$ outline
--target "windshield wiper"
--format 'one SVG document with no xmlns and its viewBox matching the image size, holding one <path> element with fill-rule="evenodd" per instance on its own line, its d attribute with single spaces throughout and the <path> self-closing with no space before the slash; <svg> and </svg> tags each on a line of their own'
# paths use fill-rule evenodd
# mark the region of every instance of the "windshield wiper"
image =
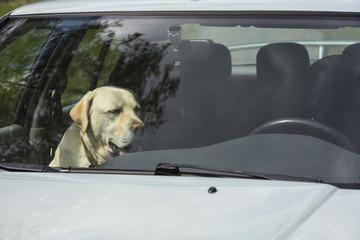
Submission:
<svg viewBox="0 0 360 240">
<path fill-rule="evenodd" d="M 50 167 L 47 165 L 39 165 L 31 164 L 13 163 L 0 163 L 0 171 L 17 172 L 57 172 L 59 171 L 55 169 Z"/>
<path fill-rule="evenodd" d="M 256 179 L 273 180 L 280 180 L 297 181 L 306 182 L 325 183 L 321 179 L 317 179 L 305 177 L 292 176 L 279 174 L 267 174 L 251 172 L 240 170 L 222 169 L 224 168 L 207 167 L 198 165 L 186 164 L 177 164 L 165 163 L 161 163 L 157 165 L 155 171 L 155 175 L 169 175 L 176 176 L 189 175 L 206 176 L 229 177 L 236 177 Z M 201 172 L 187 171 L 188 172 L 180 171 L 180 168 L 201 170 Z"/>
<path fill-rule="evenodd" d="M 208 167 L 198 165 L 186 164 L 175 164 L 165 163 L 161 163 L 159 164 L 158 164 L 155 170 L 155 175 L 168 175 L 181 176 L 182 174 L 201 175 L 207 176 L 212 175 L 227 177 L 235 177 L 235 176 L 239 177 L 257 179 L 274 180 L 270 177 L 263 174 L 250 172 L 239 170 L 232 170 L 220 168 Z M 180 168 L 203 170 L 200 172 L 186 172 L 180 171 Z"/>
<path fill-rule="evenodd" d="M 51 172 L 74 173 L 92 173 L 115 174 L 147 175 L 161 175 L 182 176 L 186 175 L 210 177 L 236 177 L 253 179 L 274 180 L 279 180 L 298 181 L 305 182 L 326 183 L 321 180 L 309 177 L 302 177 L 277 174 L 268 174 L 258 173 L 240 170 L 235 170 L 189 164 L 183 164 L 161 163 L 157 165 L 155 171 L 145 170 L 110 169 L 72 168 L 66 168 L 56 169 L 46 165 L 24 164 L 18 163 L 0 163 L 0 171 L 17 172 Z M 190 169 L 190 171 L 180 171 L 180 169 Z M 201 170 L 199 171 L 192 171 L 194 170 Z"/>
</svg>

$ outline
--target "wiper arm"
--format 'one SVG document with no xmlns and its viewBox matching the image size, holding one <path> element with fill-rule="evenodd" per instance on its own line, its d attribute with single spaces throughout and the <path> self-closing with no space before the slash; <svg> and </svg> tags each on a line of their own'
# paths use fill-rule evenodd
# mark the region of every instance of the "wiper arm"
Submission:
<svg viewBox="0 0 360 240">
<path fill-rule="evenodd" d="M 59 171 L 46 165 L 25 164 L 20 163 L 0 163 L 0 171 L 17 172 L 57 172 Z"/>
<path fill-rule="evenodd" d="M 161 163 L 159 164 L 158 164 L 155 170 L 155 175 L 171 175 L 180 176 L 183 174 L 209 175 L 214 175 L 213 173 L 217 173 L 216 175 L 218 176 L 235 177 L 235 176 L 239 177 L 257 179 L 273 180 L 274 179 L 264 174 L 250 172 L 239 170 L 232 170 L 220 168 L 208 167 L 198 165 L 186 164 L 175 164 L 165 163 Z M 182 172 L 181 173 L 180 168 L 203 170 L 207 172 L 198 173 L 190 172 Z M 217 174 L 219 173 L 224 173 L 221 175 Z"/>
<path fill-rule="evenodd" d="M 325 183 L 321 179 L 317 179 L 308 177 L 303 177 L 293 176 L 278 174 L 265 174 L 245 171 L 210 167 L 206 167 L 198 165 L 186 164 L 177 164 L 165 163 L 161 163 L 157 165 L 155 171 L 155 175 L 167 175 L 180 176 L 183 174 L 195 175 L 208 176 L 231 177 L 236 177 L 256 179 L 275 180 L 280 180 L 297 181 L 306 182 Z M 192 172 L 186 172 L 180 171 L 180 167 L 181 168 L 204 170 L 206 172 L 199 172 L 201 173 L 190 171 Z M 217 174 L 222 173 L 224 174 Z"/>
</svg>

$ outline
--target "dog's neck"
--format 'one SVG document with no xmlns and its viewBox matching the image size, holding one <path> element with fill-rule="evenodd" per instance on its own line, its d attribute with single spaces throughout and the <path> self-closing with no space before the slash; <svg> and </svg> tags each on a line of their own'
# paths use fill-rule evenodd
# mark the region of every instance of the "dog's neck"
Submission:
<svg viewBox="0 0 360 240">
<path fill-rule="evenodd" d="M 85 143 L 82 137 L 81 136 L 81 141 L 84 148 L 85 152 L 87 158 L 90 163 L 89 167 L 92 168 L 94 168 L 98 166 L 98 162 L 88 148 Z"/>
<path fill-rule="evenodd" d="M 91 127 L 84 132 L 84 133 L 80 131 L 80 137 L 82 146 L 82 151 L 81 155 L 85 158 L 87 159 L 90 164 L 90 167 L 95 167 L 101 165 L 107 161 L 105 160 L 111 158 L 111 156 L 106 149 L 104 144 L 100 141 L 98 139 L 93 133 Z"/>
</svg>

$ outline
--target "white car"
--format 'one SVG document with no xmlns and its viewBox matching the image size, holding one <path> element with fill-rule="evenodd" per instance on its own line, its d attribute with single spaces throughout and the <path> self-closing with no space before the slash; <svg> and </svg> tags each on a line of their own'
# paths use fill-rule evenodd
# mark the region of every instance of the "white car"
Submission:
<svg viewBox="0 0 360 240">
<path fill-rule="evenodd" d="M 360 1 L 325 0 L 314 1 L 176 0 L 140 1 L 136 0 L 51 0 L 26 5 L 2 17 L 0 25 L 0 240 L 37 239 L 194 239 L 359 240 L 360 234 Z M 105 100 L 84 100 L 104 85 L 124 89 L 131 93 L 131 100 L 116 100 L 105 94 L 118 108 L 112 110 Z M 97 125 L 112 126 L 114 121 L 123 122 L 128 109 L 138 121 L 129 123 L 127 135 L 120 140 L 104 130 L 94 131 Z M 103 147 L 107 157 L 99 160 Z M 119 141 L 128 144 L 120 147 Z"/>
</svg>

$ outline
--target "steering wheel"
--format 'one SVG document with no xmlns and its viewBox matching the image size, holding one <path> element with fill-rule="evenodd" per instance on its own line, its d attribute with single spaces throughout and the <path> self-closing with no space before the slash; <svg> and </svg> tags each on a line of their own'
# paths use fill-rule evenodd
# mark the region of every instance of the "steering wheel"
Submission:
<svg viewBox="0 0 360 240">
<path fill-rule="evenodd" d="M 304 135 L 311 136 L 321 139 L 339 146 L 356 153 L 358 152 L 357 149 L 349 139 L 341 133 L 335 129 L 328 126 L 324 124 L 313 120 L 298 118 L 287 118 L 283 119 L 279 119 L 270 121 L 263 124 L 258 127 L 249 133 L 248 135 L 263 134 L 275 133 L 294 134 Z"/>
</svg>

